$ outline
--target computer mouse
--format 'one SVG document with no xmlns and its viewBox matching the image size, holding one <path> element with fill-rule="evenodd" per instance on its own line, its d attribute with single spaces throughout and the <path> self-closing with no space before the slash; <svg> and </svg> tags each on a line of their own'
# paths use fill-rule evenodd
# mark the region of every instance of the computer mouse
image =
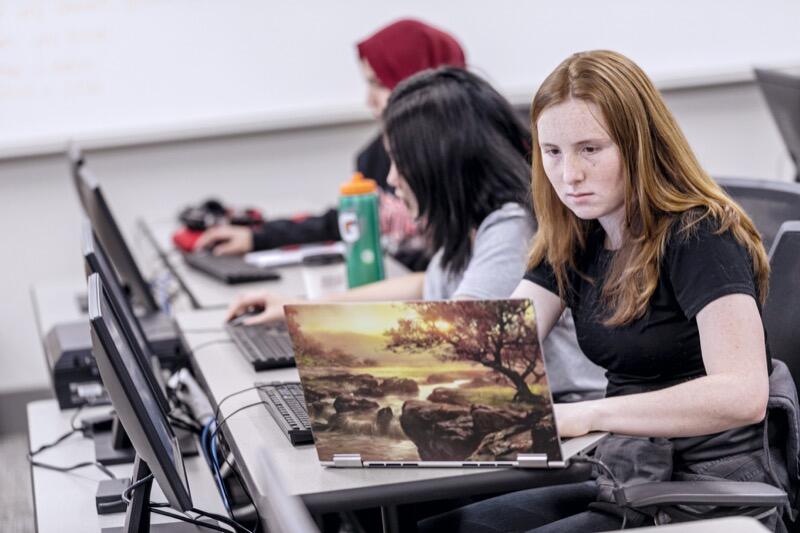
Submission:
<svg viewBox="0 0 800 533">
<path fill-rule="evenodd" d="M 228 322 L 230 325 L 235 326 L 243 325 L 244 321 L 253 316 L 260 314 L 264 309 L 264 307 L 254 307 L 249 308 L 243 313 L 235 317 Z"/>
<path fill-rule="evenodd" d="M 210 242 L 202 248 L 201 252 L 202 251 L 210 253 L 213 253 L 214 249 L 218 246 L 227 242 L 228 242 L 229 239 L 217 239 Z"/>
</svg>

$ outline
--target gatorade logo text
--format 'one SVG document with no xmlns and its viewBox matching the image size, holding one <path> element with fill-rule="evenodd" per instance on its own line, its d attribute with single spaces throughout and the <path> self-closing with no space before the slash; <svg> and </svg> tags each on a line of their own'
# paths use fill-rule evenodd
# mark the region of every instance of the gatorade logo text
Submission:
<svg viewBox="0 0 800 533">
<path fill-rule="evenodd" d="M 360 228 L 357 213 L 353 211 L 344 211 L 339 213 L 338 223 L 341 236 L 344 242 L 351 244 L 359 240 L 360 236 Z"/>
</svg>

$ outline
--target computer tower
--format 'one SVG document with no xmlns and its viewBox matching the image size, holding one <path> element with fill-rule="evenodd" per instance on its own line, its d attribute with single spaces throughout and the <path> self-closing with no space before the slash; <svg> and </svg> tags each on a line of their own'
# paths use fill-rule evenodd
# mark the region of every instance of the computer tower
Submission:
<svg viewBox="0 0 800 533">
<path fill-rule="evenodd" d="M 47 362 L 55 396 L 61 409 L 68 409 L 86 405 L 109 404 L 109 398 L 103 386 L 91 349 L 91 340 L 88 319 L 80 321 L 57 324 L 46 333 L 44 340 L 45 357 Z"/>
</svg>

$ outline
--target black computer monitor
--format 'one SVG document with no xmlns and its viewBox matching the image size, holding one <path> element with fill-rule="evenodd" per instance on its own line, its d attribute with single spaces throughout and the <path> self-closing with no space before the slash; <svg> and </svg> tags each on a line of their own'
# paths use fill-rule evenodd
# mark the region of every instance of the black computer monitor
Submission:
<svg viewBox="0 0 800 533">
<path fill-rule="evenodd" d="M 758 84 L 765 98 L 769 108 L 776 122 L 784 142 L 795 165 L 796 173 L 796 181 L 800 181 L 800 76 L 769 70 L 755 69 L 755 73 Z"/>
<path fill-rule="evenodd" d="M 180 511 L 190 510 L 193 505 L 182 456 L 177 440 L 153 393 L 148 381 L 113 309 L 108 295 L 98 274 L 92 274 L 88 280 L 88 299 L 93 351 L 101 377 L 114 407 L 132 442 L 137 454 L 132 482 L 143 481 L 151 472 L 172 507 Z M 150 479 L 134 491 L 127 511 L 125 531 L 148 531 Z"/>
<path fill-rule="evenodd" d="M 98 239 L 102 244 L 118 277 L 130 293 L 136 304 L 142 306 L 147 313 L 156 313 L 159 308 L 147 282 L 139 269 L 103 195 L 97 180 L 88 170 L 82 158 L 76 160 L 71 157 L 73 178 L 80 201 Z"/>
<path fill-rule="evenodd" d="M 89 220 L 84 220 L 82 231 L 82 246 L 87 278 L 92 274 L 98 274 L 108 294 L 109 301 L 114 311 L 119 318 L 119 324 L 129 341 L 130 346 L 153 392 L 154 397 L 165 415 L 170 411 L 169 403 L 162 389 L 162 385 L 155 374 L 153 367 L 153 354 L 140 323 L 130 305 L 102 246 L 95 237 Z"/>
</svg>

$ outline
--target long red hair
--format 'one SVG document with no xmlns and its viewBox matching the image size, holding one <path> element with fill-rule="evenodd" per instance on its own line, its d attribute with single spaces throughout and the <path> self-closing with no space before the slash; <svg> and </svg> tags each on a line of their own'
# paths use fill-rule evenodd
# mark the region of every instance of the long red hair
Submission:
<svg viewBox="0 0 800 533">
<path fill-rule="evenodd" d="M 617 52 L 598 50 L 574 54 L 561 63 L 545 80 L 534 97 L 531 112 L 533 149 L 532 184 L 533 202 L 539 225 L 529 257 L 529 266 L 534 267 L 545 259 L 553 266 L 562 300 L 568 292 L 567 269 L 576 269 L 576 255 L 585 248 L 589 233 L 598 222 L 578 219 L 559 199 L 544 171 L 537 130 L 537 121 L 544 110 L 572 98 L 593 103 L 601 110 L 605 125 L 621 154 L 625 181 L 625 212 L 623 245 L 615 254 L 606 277 L 602 291 L 608 313 L 604 323 L 609 326 L 623 325 L 643 315 L 657 285 L 668 238 L 678 223 L 677 231 L 690 232 L 701 219 L 711 216 L 718 224 L 720 233 L 729 230 L 751 255 L 761 302 L 766 298 L 769 274 L 768 259 L 758 232 L 748 216 L 701 167 L 675 120 L 651 80 L 634 62 Z"/>
</svg>

